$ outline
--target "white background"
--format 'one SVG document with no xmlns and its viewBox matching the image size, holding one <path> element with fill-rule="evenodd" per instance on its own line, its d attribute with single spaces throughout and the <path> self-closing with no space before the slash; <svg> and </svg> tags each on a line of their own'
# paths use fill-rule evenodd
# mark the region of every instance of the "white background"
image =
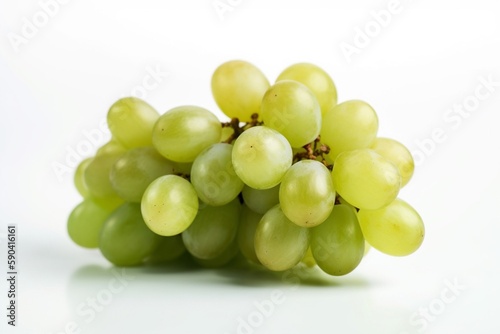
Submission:
<svg viewBox="0 0 500 334">
<path fill-rule="evenodd" d="M 499 333 L 498 306 L 500 271 L 499 159 L 500 143 L 500 10 L 498 1 L 476 0 L 443 1 L 401 0 L 398 12 L 378 31 L 372 13 L 388 8 L 389 1 L 304 1 L 222 0 L 233 8 L 221 15 L 213 7 L 214 0 L 187 1 L 73 0 L 61 5 L 45 23 L 41 5 L 35 0 L 0 3 L 0 161 L 1 265 L 0 304 L 2 333 L 366 333 Z M 394 258 L 372 251 L 355 272 L 342 278 L 301 279 L 299 286 L 283 283 L 283 276 L 233 270 L 214 271 L 127 269 L 124 289 L 110 294 L 109 284 L 115 276 L 110 265 L 95 251 L 78 248 L 66 234 L 66 218 L 80 199 L 72 184 L 73 168 L 58 177 L 53 167 L 56 162 L 67 166 L 68 150 L 82 148 L 86 132 L 98 129 L 109 107 L 117 98 L 136 92 L 162 112 L 182 104 L 197 104 L 219 113 L 210 93 L 210 75 L 219 64 L 230 59 L 246 59 L 261 68 L 271 81 L 289 64 L 301 61 L 316 63 L 330 73 L 338 88 L 340 101 L 356 98 L 368 101 L 378 111 L 381 135 L 395 138 L 409 146 L 419 159 L 414 179 L 399 194 L 420 212 L 426 223 L 426 238 L 420 250 L 407 258 Z M 6 225 L 17 224 L 19 261 L 18 327 L 6 326 Z M 340 46 L 354 45 L 359 29 L 370 28 L 372 37 L 347 58 Z M 255 303 L 268 305 L 272 292 L 283 295 L 268 314 L 262 315 Z M 149 89 L 139 88 L 152 69 L 162 73 Z M 448 110 L 469 102 L 471 111 L 458 118 Z M 87 301 L 99 297 L 106 304 L 92 315 Z M 23 38 L 23 29 L 33 21 L 40 26 Z M 258 326 L 242 328 L 241 321 L 258 321 Z M 478 88 L 488 77 L 496 86 Z M 14 34 L 25 39 L 19 44 L 11 43 Z M 475 99 L 476 89 L 489 96 Z M 440 142 L 429 143 L 434 134 Z M 449 285 L 458 285 L 454 292 Z"/>
</svg>

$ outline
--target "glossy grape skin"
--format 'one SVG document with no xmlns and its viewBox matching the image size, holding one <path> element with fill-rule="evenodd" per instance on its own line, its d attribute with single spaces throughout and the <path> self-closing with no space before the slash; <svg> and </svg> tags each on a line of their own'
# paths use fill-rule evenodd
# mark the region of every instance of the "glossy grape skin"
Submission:
<svg viewBox="0 0 500 334">
<path fill-rule="evenodd" d="M 223 143 L 218 143 L 209 147 L 200 153 L 194 162 L 191 171 L 191 181 L 200 199 L 209 205 L 216 206 L 227 204 L 237 197 L 243 188 L 244 184 L 236 174 L 232 162 L 232 145 Z"/>
<path fill-rule="evenodd" d="M 236 237 L 239 223 L 241 205 L 237 199 L 223 206 L 207 206 L 199 210 L 197 215 L 192 224 L 182 234 L 184 244 L 189 253 L 197 258 L 206 260 L 215 258 L 222 254 L 227 247 L 233 242 Z"/>
<path fill-rule="evenodd" d="M 131 149 L 122 155 L 114 164 L 110 172 L 110 180 L 113 188 L 118 195 L 125 200 L 131 202 L 140 202 L 144 192 L 151 182 L 163 175 L 173 174 L 175 170 L 174 164 L 163 157 L 152 147 L 142 147 Z"/>
<path fill-rule="evenodd" d="M 423 221 L 417 211 L 407 203 L 401 199 L 397 199 L 387 206 L 377 210 L 359 210 L 358 215 L 361 228 L 366 239 L 372 247 L 384 253 L 395 256 L 406 256 L 414 252 L 419 248 L 423 241 L 425 233 Z"/>
<path fill-rule="evenodd" d="M 260 263 L 255 252 L 255 234 L 258 224 L 263 216 L 264 215 L 253 211 L 245 205 L 243 205 L 241 212 L 238 232 L 238 236 L 237 236 L 239 248 L 244 257 L 250 261 L 254 263 L 258 264 Z"/>
<path fill-rule="evenodd" d="M 232 154 L 232 161 L 236 173 L 245 184 L 256 189 L 266 189 L 271 188 L 279 184 L 282 178 L 292 163 L 292 150 L 286 138 L 278 132 L 265 126 L 257 126 L 249 129 L 242 133 L 234 143 Z"/>
<path fill-rule="evenodd" d="M 186 180 L 179 176 L 173 175 L 167 175 L 158 178 L 150 184 L 144 193 L 141 203 L 141 209 L 144 220 L 149 228 L 154 232 L 163 236 L 171 236 L 179 234 L 186 230 L 191 224 L 197 215 L 199 204 L 196 192 L 192 185 Z"/>
<path fill-rule="evenodd" d="M 302 262 L 306 267 L 311 268 L 317 265 L 316 261 L 313 256 L 311 248 L 309 246 L 304 256 L 301 260 L 301 264 Z"/>
<path fill-rule="evenodd" d="M 112 263 L 118 266 L 134 266 L 142 264 L 154 251 L 160 243 L 161 237 L 152 232 L 146 225 L 142 217 L 139 203 L 125 203 L 113 212 L 104 223 L 101 230 L 99 242 L 99 247 L 104 257 Z"/>
<path fill-rule="evenodd" d="M 86 169 L 91 162 L 93 158 L 87 158 L 80 162 L 74 174 L 74 179 L 73 177 L 75 187 L 80 195 L 84 198 L 86 198 L 90 196 L 90 192 L 86 183 L 85 182 L 84 174 Z"/>
<path fill-rule="evenodd" d="M 415 166 L 413 157 L 409 150 L 401 143 L 393 139 L 387 138 L 379 137 L 376 138 L 371 146 L 371 149 L 378 153 L 394 164 L 398 169 L 402 178 L 402 182 L 401 187 L 407 184 L 413 175 Z"/>
<path fill-rule="evenodd" d="M 313 227 L 319 225 L 328 218 L 333 208 L 335 200 L 335 192 L 330 172 L 322 163 L 312 160 L 303 160 L 294 164 L 287 172 L 283 178 L 280 186 L 279 195 L 279 201 L 283 212 L 291 221 L 300 226 L 307 227 Z"/>
<path fill-rule="evenodd" d="M 151 254 L 145 261 L 149 264 L 160 264 L 172 261 L 177 259 L 185 253 L 186 249 L 183 243 L 181 234 L 173 236 L 167 237 L 160 237 L 158 245 Z"/>
<path fill-rule="evenodd" d="M 329 146 L 330 150 L 329 156 L 331 161 L 334 161 L 340 153 L 351 150 L 370 147 L 375 139 L 378 131 L 378 118 L 376 112 L 370 105 L 363 101 L 357 100 L 351 100 L 339 104 L 325 113 L 323 117 L 321 132 L 321 142 Z"/>
<path fill-rule="evenodd" d="M 255 234 L 255 248 L 256 254 L 260 262 L 267 268 L 273 271 L 280 271 L 287 270 L 299 263 L 304 256 L 309 246 L 309 229 L 298 226 L 289 220 L 284 214 L 278 204 L 267 212 L 262 218 L 257 227 Z"/>
<path fill-rule="evenodd" d="M 113 188 L 110 178 L 111 169 L 115 163 L 121 156 L 123 152 L 119 151 L 115 151 L 107 154 L 103 153 L 95 156 L 84 171 L 84 181 L 88 188 L 90 195 L 97 198 L 117 198 L 118 196 Z"/>
<path fill-rule="evenodd" d="M 237 60 L 233 60 L 220 65 L 215 71 L 212 77 L 211 83 L 212 93 L 217 104 L 224 114 L 231 118 L 237 118 L 243 122 L 250 121 L 252 114 L 259 113 L 262 99 L 266 91 L 270 86 L 269 82 L 262 72 L 252 64 L 245 61 Z"/>
<path fill-rule="evenodd" d="M 118 153 L 124 153 L 128 150 L 114 138 L 111 138 L 110 140 L 99 148 L 96 153 L 96 156 L 103 155 L 113 154 Z"/>
<path fill-rule="evenodd" d="M 279 203 L 279 193 L 280 185 L 275 186 L 271 188 L 265 189 L 255 189 L 245 185 L 242 191 L 242 196 L 245 203 L 250 209 L 258 213 L 263 215 L 270 209 L 274 206 Z"/>
<path fill-rule="evenodd" d="M 203 267 L 208 268 L 219 268 L 224 266 L 228 264 L 234 260 L 236 260 L 239 253 L 238 243 L 235 238 L 233 241 L 221 254 L 214 258 L 208 259 L 200 259 L 193 256 L 193 260 L 198 264 Z"/>
<path fill-rule="evenodd" d="M 332 177 L 335 190 L 349 203 L 357 208 L 370 209 L 377 209 L 387 205 L 393 201 L 397 196 L 399 192 L 401 184 L 401 177 L 396 166 L 374 151 L 369 149 L 361 149 L 342 153 L 336 160 L 332 173 Z"/>
<path fill-rule="evenodd" d="M 194 161 L 195 159 L 203 150 L 211 145 L 220 141 L 222 128 L 221 124 L 217 117 L 209 111 L 203 108 L 195 106 L 181 106 L 169 110 L 158 119 L 153 128 L 153 144 L 160 154 L 172 161 L 185 163 Z"/>
<path fill-rule="evenodd" d="M 323 115 L 329 110 L 337 104 L 337 90 L 333 81 L 329 75 L 322 69 L 314 64 L 306 63 L 298 63 L 290 66 L 280 73 L 276 81 L 277 82 L 284 80 L 292 80 L 300 82 L 309 88 L 314 94 L 318 101 L 321 108 L 321 112 Z"/>
<path fill-rule="evenodd" d="M 115 102 L 110 108 L 107 115 L 107 119 L 108 125 L 113 137 L 122 145 L 126 148 L 131 148 L 135 147 L 148 146 L 152 146 L 151 137 L 152 129 L 159 116 L 158 112 L 146 102 L 136 97 L 125 97 Z"/>
<path fill-rule="evenodd" d="M 298 82 L 289 80 L 284 80 L 276 83 L 267 90 L 262 101 L 261 110 L 261 116 L 265 125 L 278 131 L 286 137 L 292 147 L 301 147 L 313 141 L 318 137 L 321 127 L 321 110 L 318 102 L 314 94 L 304 85 Z"/>
<path fill-rule="evenodd" d="M 99 238 L 101 229 L 105 221 L 112 211 L 102 207 L 89 198 L 87 198 L 74 208 L 68 219 L 67 228 L 69 236 L 77 245 L 88 248 L 97 248 L 99 244 Z"/>
<path fill-rule="evenodd" d="M 347 274 L 356 268 L 363 258 L 364 254 L 365 241 L 355 212 L 348 206 L 341 204 L 334 207 L 330 216 L 320 225 L 311 229 L 311 248 L 313 256 L 316 262 L 321 269 L 330 275 L 339 276 Z"/>
</svg>

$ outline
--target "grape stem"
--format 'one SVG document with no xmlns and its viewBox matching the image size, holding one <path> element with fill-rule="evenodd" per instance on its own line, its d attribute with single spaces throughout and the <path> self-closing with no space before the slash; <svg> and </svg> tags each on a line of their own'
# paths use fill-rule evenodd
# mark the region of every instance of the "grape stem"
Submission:
<svg viewBox="0 0 500 334">
<path fill-rule="evenodd" d="M 331 171 L 333 169 L 333 165 L 329 163 L 325 158 L 324 155 L 329 153 L 330 149 L 328 145 L 322 144 L 320 142 L 321 139 L 319 135 L 314 141 L 303 146 L 304 151 L 298 152 L 294 155 L 293 159 L 294 163 L 303 160 L 307 159 L 314 160 L 318 160 L 319 157 L 321 162 Z"/>
<path fill-rule="evenodd" d="M 256 126 L 260 126 L 264 123 L 258 120 L 258 115 L 259 114 L 255 113 L 251 115 L 251 121 L 243 124 L 244 125 L 240 126 L 240 122 L 238 118 L 233 118 L 228 122 L 221 122 L 222 127 L 230 127 L 233 129 L 233 133 L 224 141 L 222 142 L 231 144 L 234 140 L 235 140 L 246 130 L 250 128 Z"/>
</svg>

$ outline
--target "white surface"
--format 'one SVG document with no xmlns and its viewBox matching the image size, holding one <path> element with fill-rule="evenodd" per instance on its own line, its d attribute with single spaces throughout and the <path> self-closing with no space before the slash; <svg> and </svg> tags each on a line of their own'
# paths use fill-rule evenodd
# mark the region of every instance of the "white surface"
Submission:
<svg viewBox="0 0 500 334">
<path fill-rule="evenodd" d="M 354 1 L 331 6 L 328 1 L 226 1 L 235 5 L 221 20 L 212 6 L 213 1 L 119 1 L 69 1 L 15 53 L 7 35 L 21 32 L 24 17 L 30 19 L 41 10 L 38 1 L 4 2 L 0 5 L 0 155 L 1 271 L 5 274 L 5 225 L 18 224 L 19 273 L 18 326 L 14 329 L 7 325 L 2 312 L 1 333 L 70 333 L 73 322 L 81 333 L 497 333 L 500 327 L 497 317 L 500 275 L 498 237 L 500 230 L 498 153 L 500 149 L 500 85 L 458 124 L 444 119 L 448 110 L 473 95 L 482 77 L 500 81 L 500 9 L 496 0 L 428 1 L 401 1 L 401 10 L 349 63 L 340 50 L 341 42 L 352 43 L 357 30 L 373 21 L 370 11 L 387 8 L 389 1 Z M 178 268 L 163 272 L 128 268 L 126 286 L 111 293 L 112 267 L 95 251 L 84 250 L 72 244 L 66 234 L 66 217 L 79 200 L 71 179 L 72 170 L 58 179 L 52 168 L 54 161 L 64 164 L 68 148 L 75 149 L 85 140 L 84 131 L 97 130 L 111 102 L 139 87 L 152 68 L 163 72 L 144 97 L 162 112 L 181 104 L 196 104 L 217 111 L 209 90 L 210 75 L 219 63 L 233 58 L 247 59 L 261 68 L 272 81 L 283 68 L 297 61 L 315 62 L 329 72 L 337 84 L 340 102 L 357 97 L 374 105 L 380 117 L 380 135 L 396 138 L 414 150 L 439 127 L 445 138 L 419 165 L 411 183 L 401 193 L 425 218 L 427 236 L 421 250 L 407 258 L 392 258 L 373 251 L 353 274 L 340 278 L 322 278 L 321 282 L 302 279 L 299 287 L 285 283 L 282 276 L 234 271 L 195 271 Z M 280 295 L 273 311 L 254 328 L 238 328 L 240 319 L 259 321 L 256 304 Z M 93 318 L 87 303 L 93 297 L 105 302 L 112 298 Z M 7 285 L 3 278 L 0 287 L 0 304 L 5 311 Z M 465 288 L 455 294 L 444 291 L 454 280 Z M 425 321 L 419 313 L 431 308 L 431 320 Z"/>
</svg>

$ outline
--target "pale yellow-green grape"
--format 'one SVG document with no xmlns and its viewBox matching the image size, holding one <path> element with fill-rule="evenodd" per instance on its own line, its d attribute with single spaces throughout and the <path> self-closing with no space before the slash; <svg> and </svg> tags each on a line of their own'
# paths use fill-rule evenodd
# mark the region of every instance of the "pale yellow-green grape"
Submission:
<svg viewBox="0 0 500 334">
<path fill-rule="evenodd" d="M 80 162 L 74 174 L 74 183 L 75 187 L 79 193 L 83 198 L 86 198 L 90 196 L 90 193 L 88 187 L 85 182 L 84 175 L 86 169 L 92 160 L 94 158 L 87 158 Z"/>
<path fill-rule="evenodd" d="M 221 135 L 220 142 L 226 142 L 229 138 L 231 136 L 234 134 L 234 129 L 231 127 L 223 127 L 221 131 Z"/>
<path fill-rule="evenodd" d="M 255 252 L 255 233 L 257 226 L 261 219 L 263 215 L 253 211 L 246 205 L 243 205 L 240 217 L 240 221 L 238 231 L 238 236 L 237 236 L 239 248 L 244 257 L 250 261 L 258 264 L 260 263 Z"/>
<path fill-rule="evenodd" d="M 365 245 L 364 256 L 366 256 L 370 250 L 372 248 L 370 244 L 365 240 Z"/>
<path fill-rule="evenodd" d="M 170 160 L 178 162 L 193 162 L 200 152 L 209 146 L 220 141 L 222 128 L 221 124 L 217 117 L 209 111 L 203 108 L 195 106 L 179 106 L 168 111 L 160 117 L 154 126 L 153 133 L 153 144 L 160 154 Z"/>
<path fill-rule="evenodd" d="M 104 208 L 96 203 L 91 199 L 87 198 L 76 207 L 74 209 L 71 213 L 68 219 L 68 223 L 67 227 L 70 238 L 78 245 L 88 248 L 97 248 L 99 244 L 99 238 L 101 227 L 106 219 L 112 211 Z"/>
<path fill-rule="evenodd" d="M 199 154 L 193 163 L 191 171 L 191 182 L 195 189 L 200 199 L 207 204 L 214 206 L 224 205 L 236 198 L 243 188 L 243 182 L 236 174 L 232 162 L 232 145 L 224 143 L 218 143 L 210 146 Z"/>
<path fill-rule="evenodd" d="M 222 111 L 230 118 L 237 118 L 243 122 L 250 121 L 252 114 L 259 113 L 262 99 L 266 91 L 270 86 L 269 82 L 262 72 L 252 64 L 245 61 L 238 60 L 234 60 L 221 64 L 215 71 L 212 77 L 211 83 L 212 93 L 217 104 Z"/>
<path fill-rule="evenodd" d="M 281 271 L 289 269 L 299 263 L 304 256 L 309 246 L 309 229 L 298 226 L 289 220 L 282 211 L 279 205 L 276 205 L 263 216 L 257 227 L 255 234 L 255 249 L 257 257 L 262 264 L 269 269 L 275 271 Z"/>
<path fill-rule="evenodd" d="M 417 250 L 423 241 L 425 233 L 424 225 L 422 219 L 416 210 L 407 203 L 400 199 L 396 199 L 392 203 L 385 207 L 377 210 L 366 210 L 362 209 L 358 212 L 358 216 L 362 231 L 367 241 L 376 249 L 384 253 L 395 256 L 405 256 L 410 254 Z"/>
<path fill-rule="evenodd" d="M 236 258 L 239 253 L 238 243 L 235 238 L 233 241 L 221 254 L 214 258 L 210 259 L 200 259 L 193 256 L 193 259 L 195 262 L 203 267 L 210 268 L 218 268 L 223 266 L 229 263 Z"/>
<path fill-rule="evenodd" d="M 232 154 L 232 161 L 236 173 L 245 184 L 256 189 L 266 189 L 271 188 L 279 184 L 282 178 L 292 163 L 292 150 L 286 138 L 277 131 L 265 126 L 255 126 L 243 132 L 237 139 L 234 144 Z"/>
<path fill-rule="evenodd" d="M 111 139 L 97 150 L 96 155 L 96 156 L 103 155 L 119 153 L 125 153 L 127 149 L 120 144 L 115 138 L 111 138 Z"/>
<path fill-rule="evenodd" d="M 336 199 L 337 202 L 341 204 L 343 204 L 349 207 L 356 213 L 357 213 L 357 209 L 353 205 L 348 202 L 343 198 L 341 196 L 337 196 Z"/>
<path fill-rule="evenodd" d="M 146 262 L 150 264 L 159 264 L 169 262 L 177 259 L 185 253 L 186 249 L 183 243 L 181 234 L 173 236 L 167 237 L 160 237 L 159 245 L 155 249 L 151 255 L 147 258 Z"/>
<path fill-rule="evenodd" d="M 96 204 L 109 211 L 113 211 L 124 203 L 123 199 L 116 195 L 116 196 L 107 197 L 101 198 L 90 196 L 89 198 L 93 200 Z"/>
<path fill-rule="evenodd" d="M 311 247 L 308 247 L 308 248 L 304 256 L 301 261 L 304 264 L 309 268 L 311 268 L 317 265 L 312 253 Z"/>
<path fill-rule="evenodd" d="M 335 198 L 335 192 L 330 171 L 320 162 L 313 160 L 302 160 L 291 166 L 283 178 L 280 186 L 279 195 L 279 201 L 283 212 L 291 221 L 300 226 L 307 227 L 317 226 L 326 220 L 330 214 L 334 206 Z"/>
<path fill-rule="evenodd" d="M 197 195 L 195 190 L 189 181 L 179 176 L 173 175 L 168 175 L 160 177 L 151 183 L 146 190 L 141 201 L 141 209 L 144 220 L 149 228 L 154 232 L 163 236 L 171 236 L 179 234 L 186 230 L 191 224 L 197 215 L 199 204 Z"/>
<path fill-rule="evenodd" d="M 241 206 L 237 198 L 231 202 L 222 206 L 208 206 L 199 210 L 197 215 L 192 224 L 182 234 L 184 244 L 189 253 L 200 259 L 212 259 L 217 257 L 223 253 L 226 248 L 233 242 L 236 237 L 239 223 L 240 211 Z"/>
<path fill-rule="evenodd" d="M 110 175 L 111 184 L 118 195 L 125 200 L 131 202 L 140 202 L 144 192 L 151 182 L 160 176 L 174 173 L 174 167 L 173 163 L 169 161 L 159 154 L 152 146 L 147 147 L 140 147 L 131 149 L 125 153 L 116 161 L 111 170 Z"/>
<path fill-rule="evenodd" d="M 378 118 L 376 113 L 372 107 L 365 102 L 357 100 L 350 100 L 337 105 L 325 113 L 323 117 L 321 132 L 321 142 L 329 146 L 331 150 L 329 154 L 331 161 L 335 161 L 336 157 L 342 152 L 361 148 L 368 148 L 373 142 L 376 137 L 378 129 Z"/>
<path fill-rule="evenodd" d="M 255 189 L 245 185 L 242 191 L 243 200 L 248 207 L 252 210 L 260 214 L 264 214 L 270 209 L 274 206 L 279 203 L 279 193 L 280 185 L 278 185 L 268 189 Z"/>
<path fill-rule="evenodd" d="M 393 139 L 387 138 L 377 137 L 370 148 L 375 151 L 396 165 L 402 177 L 402 187 L 408 183 L 412 176 L 414 171 L 414 160 L 409 150 L 401 143 Z"/>
<path fill-rule="evenodd" d="M 265 125 L 278 131 L 286 137 L 292 147 L 301 147 L 313 141 L 318 137 L 321 127 L 321 111 L 320 106 L 314 94 L 304 85 L 296 81 L 284 80 L 276 83 L 267 90 L 262 101 L 261 110 L 261 116 Z"/>
<path fill-rule="evenodd" d="M 125 97 L 115 102 L 110 108 L 107 115 L 107 120 L 109 128 L 112 134 L 124 147 L 129 148 L 152 145 L 151 136 L 153 127 L 159 116 L 158 112 L 146 102 L 136 97 Z"/>
<path fill-rule="evenodd" d="M 337 91 L 334 83 L 330 76 L 322 69 L 314 64 L 306 63 L 297 63 L 286 68 L 278 77 L 276 81 L 287 80 L 295 80 L 307 86 L 315 95 L 321 107 L 321 111 L 323 115 L 329 110 L 337 104 Z"/>
<path fill-rule="evenodd" d="M 371 149 L 361 149 L 357 150 L 349 151 L 340 154 L 336 160 L 332 173 L 334 188 L 347 202 L 356 207 L 362 209 L 378 209 L 391 203 L 397 196 L 399 192 L 401 184 L 401 177 L 397 168 L 395 165 Z"/>
<path fill-rule="evenodd" d="M 158 246 L 161 240 L 161 237 L 152 232 L 146 225 L 142 217 L 139 203 L 125 203 L 117 209 L 106 219 L 100 233 L 99 246 L 101 252 L 106 259 L 117 266 L 133 266 L 141 264 L 151 255 Z"/>
<path fill-rule="evenodd" d="M 110 199 L 118 197 L 118 196 L 112 186 L 110 178 L 110 173 L 113 166 L 118 159 L 122 156 L 123 152 L 119 151 L 115 151 L 107 154 L 100 154 L 94 157 L 87 167 L 84 172 L 84 181 L 88 188 L 90 195 L 93 197 L 105 199 Z"/>
<path fill-rule="evenodd" d="M 321 269 L 328 274 L 338 276 L 347 274 L 356 268 L 363 258 L 364 252 L 365 241 L 355 213 L 350 207 L 341 204 L 334 207 L 330 216 L 320 225 L 311 229 L 311 247 L 312 253 L 316 262 Z"/>
</svg>

